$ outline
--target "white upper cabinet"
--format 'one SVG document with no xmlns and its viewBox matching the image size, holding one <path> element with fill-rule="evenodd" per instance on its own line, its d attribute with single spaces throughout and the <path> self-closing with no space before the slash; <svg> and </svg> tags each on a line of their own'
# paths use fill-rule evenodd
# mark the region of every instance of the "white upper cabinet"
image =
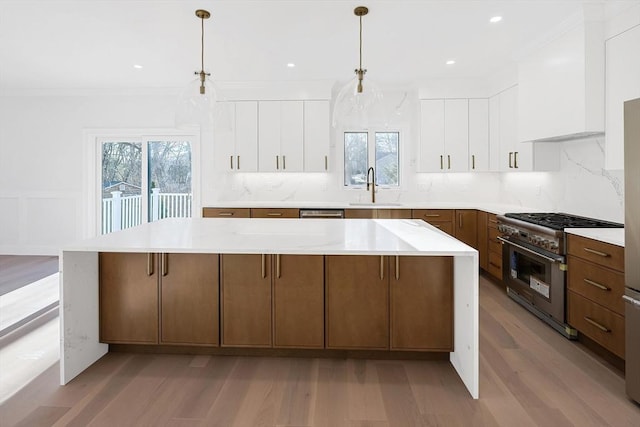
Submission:
<svg viewBox="0 0 640 427">
<path fill-rule="evenodd" d="M 434 100 L 421 100 L 421 122 L 420 157 L 419 172 L 457 172 L 468 171 L 469 164 L 468 155 L 468 140 L 469 112 L 467 99 L 438 99 Z"/>
<path fill-rule="evenodd" d="M 468 130 L 469 134 L 469 171 L 489 171 L 489 103 L 488 99 L 470 99 L 469 102 Z"/>
<path fill-rule="evenodd" d="M 489 125 L 490 135 L 490 170 L 495 171 L 509 172 L 526 171 L 543 171 L 558 170 L 560 165 L 560 145 L 555 143 L 528 142 L 520 143 L 518 136 L 518 117 L 517 113 L 518 97 L 518 86 L 514 86 L 496 95 L 489 100 L 489 113 L 490 121 Z"/>
<path fill-rule="evenodd" d="M 303 101 L 259 101 L 258 137 L 259 143 L 259 172 L 299 172 L 303 170 Z"/>
<path fill-rule="evenodd" d="M 245 172 L 254 172 L 258 170 L 258 103 L 254 101 L 241 101 L 237 102 L 229 102 L 222 106 L 224 113 L 214 130 L 215 149 L 214 153 L 215 157 L 214 163 L 217 169 L 222 171 Z"/>
<path fill-rule="evenodd" d="M 624 169 L 624 141 L 623 102 L 633 99 L 640 98 L 640 24 L 606 41 L 606 132 L 605 169 Z"/>
<path fill-rule="evenodd" d="M 330 124 L 329 110 L 330 111 L 329 101 L 325 100 L 315 100 L 311 101 L 304 101 L 304 172 L 324 172 L 329 170 Z"/>
<path fill-rule="evenodd" d="M 604 133 L 604 60 L 605 52 L 603 22 L 594 20 L 584 19 L 584 21 L 534 52 L 518 63 L 519 102 L 517 106 L 518 116 L 518 137 L 520 141 L 532 141 L 539 140 L 560 141 Z"/>
</svg>

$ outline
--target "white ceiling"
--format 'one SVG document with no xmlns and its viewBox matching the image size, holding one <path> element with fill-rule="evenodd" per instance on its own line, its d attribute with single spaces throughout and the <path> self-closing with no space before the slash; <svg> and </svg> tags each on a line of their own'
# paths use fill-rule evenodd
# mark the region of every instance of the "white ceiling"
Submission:
<svg viewBox="0 0 640 427">
<path fill-rule="evenodd" d="M 358 19 L 353 13 L 354 6 L 365 5 L 371 10 L 363 19 L 364 54 L 363 66 L 369 70 L 367 77 L 382 83 L 405 84 L 432 78 L 482 78 L 508 65 L 519 51 L 580 11 L 582 0 L 489 1 L 479 0 L 456 1 L 398 0 L 386 1 L 312 0 L 211 0 L 198 2 L 171 0 L 0 0 L 0 89 L 97 89 L 174 88 L 184 86 L 200 68 L 200 21 L 193 12 L 200 7 L 209 10 L 213 17 L 205 22 L 205 68 L 213 74 L 214 80 L 225 82 L 307 80 L 348 80 L 358 64 Z M 503 22 L 490 24 L 489 17 L 503 15 Z M 453 67 L 444 64 L 449 58 L 458 61 Z M 292 69 L 285 67 L 289 61 L 297 65 Z M 134 69 L 133 64 L 144 65 L 143 69 Z"/>
</svg>

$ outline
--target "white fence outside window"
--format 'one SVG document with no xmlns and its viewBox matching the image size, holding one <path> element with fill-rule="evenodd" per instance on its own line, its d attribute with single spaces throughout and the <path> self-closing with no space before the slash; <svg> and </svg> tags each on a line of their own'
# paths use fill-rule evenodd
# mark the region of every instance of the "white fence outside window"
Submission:
<svg viewBox="0 0 640 427">
<path fill-rule="evenodd" d="M 121 191 L 114 191 L 111 198 L 102 199 L 102 219 L 101 230 L 102 234 L 106 234 L 115 231 L 132 227 L 142 223 L 142 195 L 128 196 L 122 197 Z M 153 221 L 169 217 L 192 217 L 192 194 L 188 193 L 160 193 L 160 189 L 154 188 L 150 198 L 150 221 Z"/>
</svg>

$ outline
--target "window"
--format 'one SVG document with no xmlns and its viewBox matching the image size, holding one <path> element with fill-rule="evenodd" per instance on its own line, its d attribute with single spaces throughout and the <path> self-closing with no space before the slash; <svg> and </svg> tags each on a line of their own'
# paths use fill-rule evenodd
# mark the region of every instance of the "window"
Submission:
<svg viewBox="0 0 640 427">
<path fill-rule="evenodd" d="M 399 146 L 400 132 L 367 132 L 344 132 L 344 187 L 367 185 L 367 172 L 372 165 L 374 165 L 377 186 L 399 187 Z M 369 138 L 374 139 L 374 144 L 369 145 Z"/>
</svg>

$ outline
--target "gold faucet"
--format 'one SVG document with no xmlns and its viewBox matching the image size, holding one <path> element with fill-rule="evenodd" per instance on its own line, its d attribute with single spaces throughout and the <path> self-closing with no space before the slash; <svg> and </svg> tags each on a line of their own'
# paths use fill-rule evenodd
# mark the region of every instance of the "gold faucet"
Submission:
<svg viewBox="0 0 640 427">
<path fill-rule="evenodd" d="M 376 184 L 375 177 L 375 171 L 373 167 L 370 167 L 367 172 L 367 181 L 366 188 L 368 192 L 371 184 L 371 202 L 375 204 L 375 188 Z M 371 174 L 372 178 L 371 182 L 370 184 L 369 178 Z"/>
</svg>

